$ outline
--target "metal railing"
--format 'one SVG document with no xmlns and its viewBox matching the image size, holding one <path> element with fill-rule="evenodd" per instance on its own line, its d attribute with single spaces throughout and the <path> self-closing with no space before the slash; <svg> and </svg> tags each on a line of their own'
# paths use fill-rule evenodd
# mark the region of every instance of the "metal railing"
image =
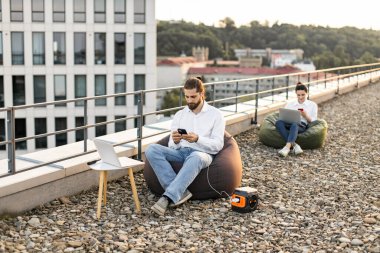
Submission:
<svg viewBox="0 0 380 253">
<path fill-rule="evenodd" d="M 100 126 L 133 119 L 137 119 L 137 138 L 124 142 L 120 142 L 113 145 L 116 146 L 137 141 L 138 145 L 137 150 L 137 158 L 141 160 L 142 146 L 142 139 L 168 132 L 164 130 L 159 133 L 143 136 L 144 116 L 155 115 L 176 111 L 184 108 L 182 86 L 175 86 L 165 88 L 145 90 L 90 97 L 86 97 L 73 99 L 0 108 L 0 112 L 6 112 L 6 132 L 5 141 L 0 142 L 0 146 L 6 145 L 8 164 L 8 173 L 0 176 L 1 177 L 7 176 L 44 166 L 49 165 L 59 162 L 95 152 L 95 150 L 87 150 L 88 129 Z M 230 113 L 233 114 L 238 111 L 238 104 L 247 101 L 254 101 L 254 108 L 255 112 L 252 121 L 253 125 L 257 123 L 257 118 L 260 98 L 270 98 L 272 102 L 278 102 L 275 98 L 277 94 L 284 94 L 284 101 L 289 98 L 289 91 L 294 88 L 297 81 L 301 81 L 308 86 L 310 96 L 310 87 L 322 85 L 325 89 L 332 85 L 338 94 L 341 83 L 355 79 L 358 85 L 361 76 L 369 74 L 372 81 L 372 76 L 380 76 L 380 63 L 368 64 L 342 67 L 306 72 L 301 72 L 272 76 L 206 83 L 205 84 L 208 95 L 210 98 L 207 102 L 219 107 L 228 101 L 234 101 L 229 103 L 235 106 L 235 110 Z M 83 106 L 84 125 L 78 127 L 72 128 L 19 138 L 15 138 L 15 118 L 16 111 L 23 110 L 31 108 L 52 106 L 70 103 L 77 103 Z M 16 143 L 38 138 L 67 133 L 79 130 L 84 130 L 83 148 L 82 152 L 46 162 L 42 162 L 36 165 L 17 171 L 16 168 Z M 137 99 L 137 113 L 131 116 L 92 124 L 88 124 L 88 102 L 92 100 L 112 98 L 123 96 L 132 96 Z M 169 91 L 178 89 L 180 94 L 178 106 L 149 112 L 144 112 L 144 99 L 146 94 Z M 233 95 L 228 97 L 217 98 L 217 92 L 232 85 Z M 270 89 L 260 90 L 260 86 L 264 86 L 263 83 L 270 83 Z M 276 81 L 281 80 L 280 87 L 275 87 Z M 241 91 L 250 91 L 254 91 L 245 94 L 239 95 Z"/>
</svg>

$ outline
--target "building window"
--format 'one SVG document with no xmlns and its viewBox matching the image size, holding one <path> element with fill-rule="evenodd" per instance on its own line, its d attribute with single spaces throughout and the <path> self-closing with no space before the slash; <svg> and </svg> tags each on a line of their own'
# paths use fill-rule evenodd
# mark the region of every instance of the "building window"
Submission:
<svg viewBox="0 0 380 253">
<path fill-rule="evenodd" d="M 45 34 L 42 32 L 34 32 L 32 33 L 33 45 L 33 64 L 36 65 L 44 65 L 45 63 Z"/>
<path fill-rule="evenodd" d="M 144 75 L 139 74 L 134 76 L 134 91 L 145 90 L 145 75 Z M 134 97 L 134 104 L 137 105 L 138 105 L 138 100 L 140 96 L 141 95 L 136 94 Z M 144 106 L 145 104 L 145 95 L 144 93 L 143 104 Z"/>
<path fill-rule="evenodd" d="M 66 130 L 67 128 L 67 119 L 65 118 L 55 118 L 55 131 Z M 67 133 L 63 133 L 61 134 L 56 134 L 55 137 L 56 141 L 56 145 L 57 147 L 63 145 L 67 144 Z"/>
<path fill-rule="evenodd" d="M 23 32 L 11 32 L 11 40 L 12 62 L 13 65 L 23 65 L 24 63 L 24 36 Z"/>
<path fill-rule="evenodd" d="M 62 100 L 66 100 L 66 76 L 64 75 L 55 75 L 54 78 L 54 100 L 57 101 Z M 60 104 L 56 104 L 56 106 L 66 106 L 65 102 Z"/>
<path fill-rule="evenodd" d="M 37 75 L 33 77 L 33 81 L 34 87 L 33 86 L 34 94 L 34 103 L 41 103 L 46 102 L 46 81 L 45 76 L 41 75 Z"/>
<path fill-rule="evenodd" d="M 94 22 L 97 23 L 105 23 L 106 21 L 106 13 L 105 0 L 94 0 Z"/>
<path fill-rule="evenodd" d="M 23 76 L 13 76 L 12 78 L 13 96 L 13 106 L 22 105 L 26 104 L 25 103 L 25 77 Z"/>
<path fill-rule="evenodd" d="M 23 0 L 11 0 L 10 3 L 10 16 L 11 21 L 22 22 L 23 20 Z"/>
<path fill-rule="evenodd" d="M 37 22 L 44 22 L 44 0 L 32 0 L 32 21 Z"/>
<path fill-rule="evenodd" d="M 75 133 L 75 138 L 76 142 L 84 140 L 84 129 L 80 129 L 82 130 L 76 130 Z M 84 117 L 75 117 L 75 127 L 79 127 L 84 126 Z"/>
<path fill-rule="evenodd" d="M 115 33 L 114 37 L 115 39 L 114 52 L 115 64 L 125 64 L 126 62 L 126 37 L 125 33 Z"/>
<path fill-rule="evenodd" d="M 4 107 L 5 103 L 4 102 L 4 89 L 3 76 L 0 76 L 0 108 Z"/>
<path fill-rule="evenodd" d="M 15 120 L 15 138 L 21 138 L 26 137 L 26 119 L 24 118 L 18 118 L 16 119 Z M 19 150 L 20 149 L 25 149 L 27 148 L 27 144 L 26 141 L 22 141 L 20 142 L 16 142 L 15 149 Z"/>
<path fill-rule="evenodd" d="M 125 93 L 126 91 L 126 79 L 125 75 L 115 75 L 115 93 Z M 115 105 L 126 105 L 126 96 L 118 96 L 120 97 L 115 97 Z"/>
<path fill-rule="evenodd" d="M 65 33 L 63 32 L 54 32 L 53 35 L 53 42 L 54 60 L 54 64 L 66 64 L 66 58 Z"/>
<path fill-rule="evenodd" d="M 74 35 L 74 63 L 77 64 L 86 64 L 86 33 L 84 32 L 75 32 Z"/>
<path fill-rule="evenodd" d="M 95 38 L 95 64 L 106 64 L 106 34 L 104 33 L 95 33 L 94 40 Z"/>
<path fill-rule="evenodd" d="M 95 75 L 95 96 L 106 95 L 106 75 Z M 98 106 L 105 106 L 106 104 L 106 99 L 104 98 L 100 98 L 102 99 L 96 99 L 95 101 L 95 105 Z"/>
<path fill-rule="evenodd" d="M 95 129 L 95 133 L 96 137 L 106 135 L 107 133 L 107 126 L 105 123 L 104 125 L 96 126 Z M 106 116 L 96 116 L 95 119 L 95 123 L 99 123 L 107 121 L 106 120 Z"/>
<path fill-rule="evenodd" d="M 0 32 L 0 65 L 3 65 L 3 45 L 2 32 Z M 0 3 L 1 5 L 1 1 Z"/>
<path fill-rule="evenodd" d="M 126 130 L 126 120 L 123 120 L 115 122 L 115 132 L 118 132 Z M 115 116 L 115 120 L 127 117 L 125 116 Z"/>
<path fill-rule="evenodd" d="M 65 0 L 53 0 L 53 22 L 65 22 Z"/>
<path fill-rule="evenodd" d="M 145 64 L 145 34 L 143 33 L 135 33 L 134 40 L 134 63 L 137 64 Z"/>
<path fill-rule="evenodd" d="M 125 23 L 126 21 L 126 5 L 125 0 L 114 0 L 114 22 L 117 23 Z"/>
<path fill-rule="evenodd" d="M 5 119 L 0 119 L 0 142 L 6 141 L 5 140 Z M 0 150 L 6 150 L 6 144 L 2 145 L 0 145 Z"/>
<path fill-rule="evenodd" d="M 84 0 L 75 0 L 74 9 L 74 22 L 86 22 L 86 1 Z"/>
<path fill-rule="evenodd" d="M 145 0 L 134 0 L 134 23 L 145 23 Z"/>
<path fill-rule="evenodd" d="M 79 98 L 86 97 L 86 75 L 75 75 L 75 98 Z M 84 101 L 77 101 L 76 103 L 75 101 L 75 106 L 82 106 L 84 105 Z"/>
<path fill-rule="evenodd" d="M 47 122 L 46 118 L 36 118 L 34 119 L 35 123 L 35 135 L 38 135 L 47 133 Z M 47 137 L 41 137 L 35 139 L 35 147 L 36 149 L 43 148 L 47 148 Z"/>
</svg>

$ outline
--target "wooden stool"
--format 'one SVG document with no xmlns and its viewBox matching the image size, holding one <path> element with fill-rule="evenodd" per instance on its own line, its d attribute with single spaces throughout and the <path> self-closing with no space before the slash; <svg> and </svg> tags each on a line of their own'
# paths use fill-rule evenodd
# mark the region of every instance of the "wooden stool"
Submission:
<svg viewBox="0 0 380 253">
<path fill-rule="evenodd" d="M 108 171 L 124 169 L 128 169 L 128 173 L 130 181 L 132 193 L 133 193 L 133 197 L 136 207 L 136 212 L 139 213 L 141 212 L 141 209 L 133 174 L 133 168 L 144 164 L 143 162 L 132 159 L 125 157 L 119 157 L 120 161 L 123 167 L 119 167 L 115 166 L 99 161 L 94 164 L 89 165 L 90 169 L 97 170 L 100 172 L 99 179 L 99 186 L 97 206 L 97 219 L 100 219 L 102 201 L 104 205 L 106 205 L 107 181 Z"/>
</svg>

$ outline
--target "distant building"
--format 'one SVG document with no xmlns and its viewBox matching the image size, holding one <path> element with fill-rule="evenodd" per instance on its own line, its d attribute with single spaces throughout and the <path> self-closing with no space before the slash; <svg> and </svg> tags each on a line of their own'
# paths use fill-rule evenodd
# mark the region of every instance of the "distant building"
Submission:
<svg viewBox="0 0 380 253">
<path fill-rule="evenodd" d="M 3 0 L 0 4 L 0 107 L 4 107 L 54 101 L 156 88 L 156 33 L 155 0 L 96 0 L 61 0 L 57 1 Z M 15 132 L 16 138 L 41 134 L 72 128 L 84 125 L 84 104 L 79 102 L 47 107 L 39 107 L 17 111 Z M 132 96 L 89 101 L 87 109 L 88 125 L 137 114 L 137 105 Z M 83 130 L 29 140 L 16 143 L 16 149 L 22 153 L 53 147 L 82 140 L 85 138 Z M 89 129 L 87 139 L 135 127 L 136 122 L 130 119 L 127 123 L 122 121 Z M 143 110 L 152 111 L 156 108 L 156 97 L 147 93 Z M 4 112 L 0 117 L 0 141 L 4 141 L 6 122 Z M 148 116 L 145 122 L 149 123 L 154 116 Z M 6 149 L 3 144 L 0 149 Z"/>
<path fill-rule="evenodd" d="M 302 71 L 308 72 L 306 71 L 312 71 L 316 70 L 316 66 L 314 64 L 311 60 L 300 60 L 302 61 L 298 61 L 292 62 L 292 65 L 298 68 Z"/>
<path fill-rule="evenodd" d="M 300 70 L 290 66 L 275 69 L 267 67 L 255 68 L 233 67 L 222 67 L 190 68 L 188 72 L 188 76 L 201 76 L 205 82 L 220 82 L 227 81 L 250 78 L 279 75 L 300 72 Z M 215 98 L 218 99 L 226 98 L 234 96 L 236 92 L 236 86 L 233 82 L 228 84 L 224 84 L 218 85 L 215 91 Z M 286 77 L 281 77 L 274 80 L 268 79 L 259 81 L 259 91 L 286 86 Z M 256 82 L 240 82 L 239 84 L 238 95 L 252 93 L 256 91 Z M 297 80 L 295 76 L 288 81 L 290 85 L 294 84 Z M 221 103 L 224 105 L 234 104 L 235 101 L 232 100 Z"/>
</svg>

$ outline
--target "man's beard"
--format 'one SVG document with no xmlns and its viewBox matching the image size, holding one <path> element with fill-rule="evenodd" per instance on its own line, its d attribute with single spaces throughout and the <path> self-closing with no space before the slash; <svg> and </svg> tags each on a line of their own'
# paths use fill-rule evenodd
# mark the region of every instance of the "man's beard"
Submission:
<svg viewBox="0 0 380 253">
<path fill-rule="evenodd" d="M 200 100 L 196 103 L 188 103 L 188 106 L 190 110 L 194 110 L 201 104 L 202 100 L 203 99 L 198 99 Z"/>
</svg>

